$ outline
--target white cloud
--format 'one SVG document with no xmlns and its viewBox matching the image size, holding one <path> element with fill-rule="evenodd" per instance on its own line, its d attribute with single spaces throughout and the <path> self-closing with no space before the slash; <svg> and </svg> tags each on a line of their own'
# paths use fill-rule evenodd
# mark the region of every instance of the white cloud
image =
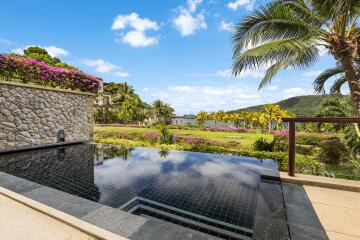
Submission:
<svg viewBox="0 0 360 240">
<path fill-rule="evenodd" d="M 229 84 L 231 85 L 211 86 L 202 86 L 180 85 L 169 86 L 169 87 L 163 90 L 151 91 L 151 95 L 154 99 L 159 98 L 168 103 L 175 109 L 177 114 L 196 113 L 201 110 L 210 111 L 216 111 L 221 109 L 226 110 L 232 110 L 244 107 L 270 102 L 276 101 L 279 96 L 269 92 L 265 91 L 258 92 L 256 88 L 240 84 Z"/>
<path fill-rule="evenodd" d="M 66 50 L 65 49 L 54 46 L 53 45 L 45 47 L 36 45 L 28 45 L 26 46 L 21 48 L 13 49 L 12 52 L 20 55 L 24 54 L 24 50 L 30 47 L 34 47 L 35 46 L 43 48 L 47 51 L 49 55 L 53 57 L 68 56 L 69 54 L 70 53 Z"/>
<path fill-rule="evenodd" d="M 233 22 L 231 22 L 221 21 L 220 23 L 219 30 L 224 31 L 233 32 L 234 28 L 234 26 Z"/>
<path fill-rule="evenodd" d="M 115 76 L 122 77 L 128 77 L 131 75 L 129 73 L 120 71 L 117 71 L 113 73 Z"/>
<path fill-rule="evenodd" d="M 96 60 L 88 59 L 84 59 L 80 61 L 82 62 L 81 63 L 87 66 L 91 67 L 95 67 L 95 70 L 101 73 L 109 73 L 117 68 L 117 66 L 109 62 L 107 62 L 101 59 Z"/>
<path fill-rule="evenodd" d="M 202 0 L 188 0 L 187 5 L 186 7 L 182 6 L 178 6 L 178 15 L 173 19 L 173 23 L 175 27 L 180 33 L 183 36 L 188 36 L 194 34 L 195 34 L 198 29 L 207 29 L 207 25 L 205 21 L 205 17 L 203 13 L 201 13 L 195 14 L 195 13 L 197 9 L 197 5 L 202 3 Z"/>
<path fill-rule="evenodd" d="M 304 77 L 309 78 L 315 78 L 323 72 L 324 71 L 318 70 L 316 71 L 311 71 L 305 72 L 301 75 Z"/>
<path fill-rule="evenodd" d="M 4 44 L 9 45 L 15 44 L 9 40 L 2 38 L 0 38 L 0 44 Z"/>
<path fill-rule="evenodd" d="M 227 84 L 215 86 L 203 85 L 205 86 L 183 85 L 173 85 L 166 88 L 158 90 L 154 89 L 150 91 L 144 91 L 154 99 L 160 98 L 162 100 L 170 104 L 179 115 L 192 113 L 196 113 L 202 110 L 211 112 L 212 111 L 224 110 L 227 111 L 267 103 L 275 103 L 284 99 L 296 96 L 313 94 L 312 89 L 297 87 L 282 89 L 276 85 L 269 86 L 260 91 L 257 91 L 257 84 L 253 85 L 239 83 L 235 84 Z"/>
<path fill-rule="evenodd" d="M 122 30 L 131 29 L 126 32 L 122 32 L 121 37 L 121 42 L 128 44 L 133 47 L 145 47 L 157 44 L 158 42 L 158 37 L 156 36 L 151 37 L 147 35 L 147 31 L 152 30 L 156 31 L 160 29 L 158 23 L 147 18 L 140 18 L 137 13 L 133 12 L 133 13 L 126 15 L 118 15 L 115 19 L 112 25 L 111 30 L 115 31 L 118 30 Z"/>
<path fill-rule="evenodd" d="M 50 56 L 55 57 L 64 56 L 68 56 L 69 54 L 70 53 L 66 50 L 65 49 L 54 46 L 47 46 L 49 47 L 45 47 L 45 48 L 49 54 Z"/>
<path fill-rule="evenodd" d="M 282 93 L 285 99 L 286 98 L 290 98 L 295 96 L 306 95 L 312 94 L 314 93 L 310 90 L 298 87 L 294 87 L 292 88 L 284 89 L 283 88 Z"/>
<path fill-rule="evenodd" d="M 274 91 L 278 90 L 279 86 L 275 85 L 270 86 L 266 87 L 266 90 L 273 91 Z"/>
<path fill-rule="evenodd" d="M 264 75 L 264 70 L 262 69 L 245 69 L 247 70 L 243 70 L 237 77 L 241 78 L 248 77 L 262 78 Z M 217 71 L 216 75 L 222 77 L 234 77 L 234 76 L 231 69 L 224 69 L 226 70 L 221 70 Z"/>
<path fill-rule="evenodd" d="M 138 31 L 131 31 L 127 33 L 122 37 L 122 42 L 130 45 L 133 47 L 144 47 L 156 44 L 158 43 L 158 38 L 156 37 L 147 37 L 144 32 Z"/>
<path fill-rule="evenodd" d="M 102 73 L 105 73 L 113 75 L 119 77 L 126 77 L 130 76 L 130 74 L 126 72 L 122 71 L 120 71 L 121 69 L 122 68 L 112 63 L 105 61 L 102 59 L 95 60 L 91 59 L 81 59 L 80 62 L 86 66 L 95 68 L 95 71 Z"/>
<path fill-rule="evenodd" d="M 252 11 L 255 1 L 256 0 L 236 0 L 232 2 L 228 2 L 227 7 L 232 10 L 236 10 L 240 7 L 242 7 L 242 6 L 246 8 L 246 10 L 251 11 Z"/>
</svg>

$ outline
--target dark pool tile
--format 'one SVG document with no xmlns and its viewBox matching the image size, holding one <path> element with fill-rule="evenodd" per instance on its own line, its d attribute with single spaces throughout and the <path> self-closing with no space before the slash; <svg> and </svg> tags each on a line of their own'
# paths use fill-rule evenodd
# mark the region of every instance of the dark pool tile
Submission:
<svg viewBox="0 0 360 240">
<path fill-rule="evenodd" d="M 150 218 L 139 230 L 129 237 L 130 239 L 135 240 L 170 240 L 168 239 L 175 240 L 222 240 L 220 238 L 190 229 L 177 225 L 157 219 L 149 217 L 146 218 Z"/>
<path fill-rule="evenodd" d="M 281 220 L 286 220 L 286 215 L 284 207 L 284 203 L 282 195 L 281 185 L 277 183 L 265 183 L 263 182 L 259 184 L 257 204 L 256 213 L 256 217 L 271 218 Z"/>
<path fill-rule="evenodd" d="M 8 189 L 14 192 L 22 194 L 33 190 L 38 188 L 42 187 L 42 185 L 14 176 L 1 172 L 0 173 L 0 186 Z"/>
<path fill-rule="evenodd" d="M 299 185 L 288 183 L 283 183 L 283 188 L 285 204 L 288 222 L 290 231 L 291 239 L 312 239 L 317 240 L 328 239 L 321 223 L 303 187 Z"/>
<path fill-rule="evenodd" d="M 257 218 L 254 226 L 254 230 L 253 239 L 260 240 L 288 240 L 289 238 L 289 233 L 287 223 L 285 220 L 279 220 L 268 218 Z"/>
<path fill-rule="evenodd" d="M 259 188 L 258 195 L 256 212 L 253 232 L 254 230 L 253 238 L 257 240 L 289 240 L 289 234 L 288 227 L 286 219 L 286 213 L 284 207 L 284 203 L 282 193 L 281 184 L 276 181 L 267 181 L 259 183 Z"/>
<path fill-rule="evenodd" d="M 282 183 L 283 192 L 284 196 L 285 202 L 300 204 L 308 204 L 311 202 L 310 201 L 303 187 L 300 185 L 288 183 Z"/>
<path fill-rule="evenodd" d="M 290 225 L 290 230 L 291 240 L 305 240 L 303 239 L 310 240 L 328 240 L 328 238 L 325 231 L 316 227 L 314 228 L 309 226 L 299 225 Z"/>
<path fill-rule="evenodd" d="M 141 226 L 147 222 L 147 219 L 142 217 L 131 214 L 111 207 L 104 206 L 102 207 L 90 212 L 86 215 L 81 218 L 81 219 L 107 230 L 120 235 L 124 237 L 128 237 L 134 233 L 134 232 L 138 231 Z"/>
<path fill-rule="evenodd" d="M 84 216 L 90 212 L 95 210 L 104 205 L 98 203 L 75 196 L 55 189 L 43 186 L 45 187 L 38 188 L 29 192 L 25 193 L 24 195 L 36 201 L 38 201 L 44 204 L 64 212 L 76 217 L 80 218 Z"/>
</svg>

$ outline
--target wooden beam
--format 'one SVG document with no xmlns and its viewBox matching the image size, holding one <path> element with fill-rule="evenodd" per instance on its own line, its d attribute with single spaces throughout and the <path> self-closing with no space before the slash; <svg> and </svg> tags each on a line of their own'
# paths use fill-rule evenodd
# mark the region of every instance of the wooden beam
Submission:
<svg viewBox="0 0 360 240">
<path fill-rule="evenodd" d="M 304 117 L 297 117 L 293 118 L 282 118 L 283 122 L 290 122 L 288 123 L 294 122 L 315 123 L 360 123 L 360 118 L 332 118 L 312 117 L 308 117 L 310 118 Z"/>
<path fill-rule="evenodd" d="M 289 125 L 289 141 L 288 160 L 288 175 L 291 176 L 295 176 L 295 122 L 290 122 Z"/>
</svg>

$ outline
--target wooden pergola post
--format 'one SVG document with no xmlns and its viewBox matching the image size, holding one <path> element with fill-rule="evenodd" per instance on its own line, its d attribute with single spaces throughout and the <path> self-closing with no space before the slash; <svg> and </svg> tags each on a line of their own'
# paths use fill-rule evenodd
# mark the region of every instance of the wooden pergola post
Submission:
<svg viewBox="0 0 360 240">
<path fill-rule="evenodd" d="M 288 175 L 291 176 L 295 176 L 295 142 L 296 144 L 295 135 L 295 122 L 289 122 L 289 131 L 288 142 L 289 146 L 288 155 Z"/>
<path fill-rule="evenodd" d="M 312 118 L 299 117 L 297 118 L 284 118 L 283 121 L 289 123 L 289 134 L 288 139 L 289 143 L 288 158 L 288 175 L 291 176 L 295 176 L 295 145 L 296 147 L 295 125 L 297 122 L 300 123 L 343 123 L 341 124 L 348 123 L 356 123 L 360 124 L 360 118 L 320 118 L 316 117 Z"/>
</svg>

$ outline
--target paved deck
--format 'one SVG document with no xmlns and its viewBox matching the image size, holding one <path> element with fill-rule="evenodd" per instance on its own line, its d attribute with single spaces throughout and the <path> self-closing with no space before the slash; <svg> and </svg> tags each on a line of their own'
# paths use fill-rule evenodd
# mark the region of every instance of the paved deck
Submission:
<svg viewBox="0 0 360 240">
<path fill-rule="evenodd" d="M 329 239 L 340 240 L 360 240 L 360 193 L 356 192 L 345 191 L 311 186 L 303 186 L 320 221 L 324 228 Z"/>
<path fill-rule="evenodd" d="M 0 194 L 0 225 L 1 239 L 14 240 L 20 240 L 24 239 L 31 240 L 46 240 L 50 239 L 55 240 L 94 240 L 97 239 L 72 227 L 46 215 L 36 211 L 12 199 Z"/>
<path fill-rule="evenodd" d="M 280 173 L 283 185 L 292 189 L 297 189 L 298 194 L 302 188 L 311 204 L 308 208 L 313 208 L 327 236 L 330 240 L 360 240 L 360 182 L 348 180 L 322 177 L 318 176 L 304 175 L 298 174 L 294 177 L 290 177 L 285 173 Z M 299 200 L 299 196 L 293 192 L 291 192 L 291 202 L 295 202 Z M 298 206 L 305 205 L 299 201 Z M 294 217 L 301 217 L 297 213 Z M 285 195 L 285 201 L 286 199 L 286 191 L 284 191 Z M 307 201 L 303 199 L 302 202 Z"/>
</svg>

